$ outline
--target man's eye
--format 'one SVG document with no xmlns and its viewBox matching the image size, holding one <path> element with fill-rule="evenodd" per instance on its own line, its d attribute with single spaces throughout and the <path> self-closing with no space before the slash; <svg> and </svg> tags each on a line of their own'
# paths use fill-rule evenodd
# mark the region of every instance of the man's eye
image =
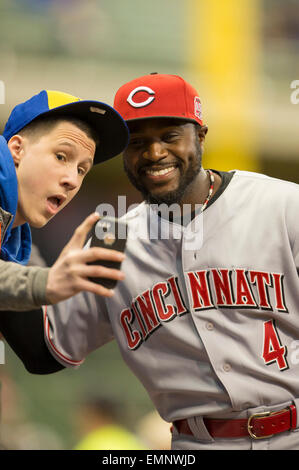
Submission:
<svg viewBox="0 0 299 470">
<path fill-rule="evenodd" d="M 141 147 L 143 145 L 144 141 L 141 139 L 132 139 L 129 144 L 132 147 Z"/>
<path fill-rule="evenodd" d="M 65 161 L 66 159 L 66 157 L 64 155 L 60 154 L 56 154 L 56 158 L 60 161 Z"/>
<path fill-rule="evenodd" d="M 85 175 L 87 172 L 88 171 L 84 168 L 80 167 L 78 169 L 78 174 L 82 176 L 86 176 Z"/>
<path fill-rule="evenodd" d="M 179 136 L 177 133 L 173 132 L 169 133 L 168 133 L 163 136 L 163 140 L 166 142 L 168 142 L 176 140 Z"/>
</svg>

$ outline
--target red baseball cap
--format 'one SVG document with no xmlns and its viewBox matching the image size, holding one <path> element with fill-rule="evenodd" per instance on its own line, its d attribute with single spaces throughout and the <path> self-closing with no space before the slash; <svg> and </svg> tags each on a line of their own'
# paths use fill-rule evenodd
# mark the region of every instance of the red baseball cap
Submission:
<svg viewBox="0 0 299 470">
<path fill-rule="evenodd" d="M 160 117 L 171 118 L 177 118 L 197 123 L 203 125 L 200 99 L 196 90 L 180 76 L 174 75 L 153 73 L 133 80 L 120 87 L 115 96 L 114 103 L 114 109 L 127 121 Z"/>
</svg>

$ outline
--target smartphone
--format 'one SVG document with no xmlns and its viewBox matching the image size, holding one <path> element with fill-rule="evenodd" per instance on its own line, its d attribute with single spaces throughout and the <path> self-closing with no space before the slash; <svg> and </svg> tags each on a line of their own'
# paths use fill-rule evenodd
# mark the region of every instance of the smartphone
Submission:
<svg viewBox="0 0 299 470">
<path fill-rule="evenodd" d="M 90 247 L 102 247 L 107 249 L 111 249 L 123 252 L 125 251 L 128 230 L 127 223 L 116 218 L 107 216 L 103 216 L 94 226 L 91 232 L 91 242 Z M 113 288 L 117 285 L 117 280 L 99 277 L 95 278 L 88 278 L 93 282 L 100 284 L 109 289 Z M 99 260 L 89 264 L 94 264 L 116 269 L 120 269 L 121 265 L 121 262 L 106 260 Z"/>
</svg>

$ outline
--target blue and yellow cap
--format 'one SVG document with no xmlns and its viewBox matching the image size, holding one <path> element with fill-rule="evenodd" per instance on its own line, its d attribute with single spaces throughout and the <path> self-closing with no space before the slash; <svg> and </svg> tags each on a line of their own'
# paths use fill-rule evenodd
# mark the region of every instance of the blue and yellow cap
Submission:
<svg viewBox="0 0 299 470">
<path fill-rule="evenodd" d="M 89 100 L 82 100 L 79 98 L 63 92 L 48 90 L 43 90 L 26 101 L 17 105 L 12 111 L 6 124 L 3 134 L 4 138 L 8 141 L 12 136 L 16 134 L 28 124 L 40 117 L 48 115 L 69 116 L 77 118 L 89 124 L 97 133 L 99 137 L 99 144 L 96 149 L 94 163 L 99 163 L 107 160 L 119 154 L 126 148 L 129 138 L 129 132 L 125 122 L 119 113 L 110 106 L 102 102 Z"/>
</svg>

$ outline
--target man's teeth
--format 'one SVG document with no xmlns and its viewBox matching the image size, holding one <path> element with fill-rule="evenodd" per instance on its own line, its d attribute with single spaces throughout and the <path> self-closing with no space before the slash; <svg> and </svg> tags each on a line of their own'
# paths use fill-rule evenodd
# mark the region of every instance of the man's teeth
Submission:
<svg viewBox="0 0 299 470">
<path fill-rule="evenodd" d="M 174 166 L 158 170 L 148 169 L 146 170 L 146 174 L 151 174 L 149 175 L 157 176 L 164 175 L 175 169 L 175 166 Z"/>
</svg>

